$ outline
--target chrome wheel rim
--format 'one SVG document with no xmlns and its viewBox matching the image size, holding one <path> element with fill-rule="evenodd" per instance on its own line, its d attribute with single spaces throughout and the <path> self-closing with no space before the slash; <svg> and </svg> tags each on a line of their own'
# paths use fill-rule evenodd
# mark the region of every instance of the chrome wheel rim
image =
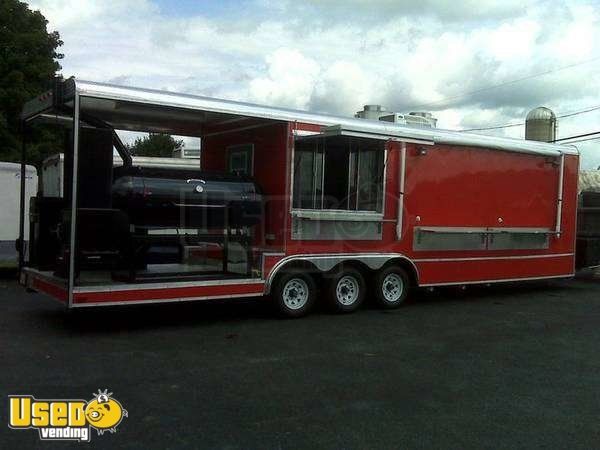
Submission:
<svg viewBox="0 0 600 450">
<path fill-rule="evenodd" d="M 390 302 L 398 302 L 402 296 L 404 289 L 404 283 L 402 277 L 395 273 L 389 273 L 384 279 L 382 285 L 382 293 L 385 299 Z"/>
<path fill-rule="evenodd" d="M 343 276 L 338 282 L 336 288 L 336 295 L 337 301 L 341 304 L 345 306 L 349 306 L 356 302 L 359 296 L 359 289 L 360 289 L 358 280 L 354 277 L 350 276 Z"/>
<path fill-rule="evenodd" d="M 297 310 L 303 307 L 307 304 L 309 296 L 309 290 L 307 282 L 300 278 L 292 278 L 285 284 L 282 295 L 284 305 L 291 310 Z"/>
</svg>

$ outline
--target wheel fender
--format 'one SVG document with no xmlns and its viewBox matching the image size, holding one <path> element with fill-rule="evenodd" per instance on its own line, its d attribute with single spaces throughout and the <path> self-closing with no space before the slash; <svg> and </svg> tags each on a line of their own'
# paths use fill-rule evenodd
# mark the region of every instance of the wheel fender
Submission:
<svg viewBox="0 0 600 450">
<path fill-rule="evenodd" d="M 392 260 L 401 260 L 410 264 L 413 268 L 418 281 L 418 270 L 415 264 L 409 258 L 402 254 L 394 253 L 396 254 L 328 254 L 292 255 L 284 258 L 274 265 L 265 280 L 265 295 L 270 294 L 272 285 L 276 277 L 283 269 L 291 267 L 296 267 L 299 263 L 316 272 L 328 272 L 340 263 L 349 262 L 360 262 L 372 270 L 377 270 Z"/>
</svg>

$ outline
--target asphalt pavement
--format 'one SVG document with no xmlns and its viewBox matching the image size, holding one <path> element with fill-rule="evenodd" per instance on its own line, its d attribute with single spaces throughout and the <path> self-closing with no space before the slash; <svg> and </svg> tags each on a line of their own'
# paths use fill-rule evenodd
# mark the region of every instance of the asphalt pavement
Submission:
<svg viewBox="0 0 600 450">
<path fill-rule="evenodd" d="M 73 443 L 72 447 L 254 449 L 469 449 L 598 448 L 600 441 L 600 281 L 587 279 L 470 289 L 461 296 L 454 291 L 416 292 L 408 305 L 392 312 L 367 307 L 351 315 L 334 315 L 319 310 L 300 320 L 276 319 L 265 301 L 206 302 L 161 306 L 109 308 L 66 313 L 58 303 L 42 295 L 27 293 L 13 281 L 0 279 L 0 393 L 5 406 L 0 406 L 0 448 L 63 448 L 70 443 L 41 442 L 36 431 L 8 429 L 8 395 L 29 394 L 39 398 L 92 398 L 92 393 L 107 387 L 129 412 L 114 434 L 98 435 L 92 430 L 91 443 Z"/>
</svg>

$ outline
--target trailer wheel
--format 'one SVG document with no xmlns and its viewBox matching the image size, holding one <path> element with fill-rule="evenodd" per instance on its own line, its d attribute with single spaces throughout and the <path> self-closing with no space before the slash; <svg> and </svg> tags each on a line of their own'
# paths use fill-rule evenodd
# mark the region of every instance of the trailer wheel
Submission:
<svg viewBox="0 0 600 450">
<path fill-rule="evenodd" d="M 393 309 L 399 307 L 406 299 L 410 285 L 410 278 L 403 268 L 396 266 L 390 266 L 377 272 L 374 277 L 374 284 L 375 298 L 379 306 L 388 309 Z"/>
<path fill-rule="evenodd" d="M 327 289 L 327 297 L 332 308 L 335 312 L 344 313 L 349 313 L 354 311 L 360 307 L 364 300 L 366 292 L 366 284 L 363 276 L 360 271 L 353 268 L 346 268 L 333 276 L 330 280 Z"/>
<path fill-rule="evenodd" d="M 301 317 L 307 314 L 313 306 L 316 295 L 316 287 L 315 282 L 311 276 L 299 270 L 295 270 L 284 273 L 280 276 L 277 281 L 272 292 L 272 296 L 279 311 L 284 317 L 295 318 Z"/>
</svg>

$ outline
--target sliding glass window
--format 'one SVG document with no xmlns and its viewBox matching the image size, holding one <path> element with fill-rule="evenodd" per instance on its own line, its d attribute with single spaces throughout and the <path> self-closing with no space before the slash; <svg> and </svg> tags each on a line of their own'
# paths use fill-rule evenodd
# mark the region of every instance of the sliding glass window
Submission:
<svg viewBox="0 0 600 450">
<path fill-rule="evenodd" d="M 318 209 L 356 211 L 382 212 L 383 201 L 384 143 L 381 141 L 341 136 L 333 137 L 312 137 L 297 140 L 295 146 L 293 207 L 297 209 Z"/>
</svg>

